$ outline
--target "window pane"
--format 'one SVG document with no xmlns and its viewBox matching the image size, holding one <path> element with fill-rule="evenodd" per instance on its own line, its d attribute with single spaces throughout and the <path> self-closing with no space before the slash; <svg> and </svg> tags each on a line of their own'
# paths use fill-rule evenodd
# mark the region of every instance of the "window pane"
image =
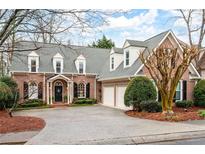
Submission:
<svg viewBox="0 0 205 154">
<path fill-rule="evenodd" d="M 78 97 L 80 98 L 84 98 L 85 96 L 85 85 L 82 83 L 81 82 L 78 86 Z"/>
<path fill-rule="evenodd" d="M 80 62 L 79 65 L 79 73 L 84 73 L 84 69 L 83 71 L 84 67 L 84 66 L 82 62 Z"/>
<path fill-rule="evenodd" d="M 127 51 L 126 54 L 126 65 L 129 65 L 129 51 Z"/>
<path fill-rule="evenodd" d="M 175 99 L 177 100 L 181 100 L 181 82 L 179 82 L 176 89 Z"/>
<path fill-rule="evenodd" d="M 31 60 L 31 72 L 36 72 L 36 60 Z"/>
<path fill-rule="evenodd" d="M 112 69 L 114 69 L 114 57 L 112 57 L 111 66 Z"/>
<path fill-rule="evenodd" d="M 61 72 L 61 63 L 60 62 L 56 62 L 56 72 L 59 73 Z"/>
</svg>

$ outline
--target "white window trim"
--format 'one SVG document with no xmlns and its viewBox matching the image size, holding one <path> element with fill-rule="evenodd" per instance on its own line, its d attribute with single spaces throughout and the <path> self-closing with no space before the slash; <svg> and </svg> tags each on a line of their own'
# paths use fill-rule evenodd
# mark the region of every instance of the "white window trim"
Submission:
<svg viewBox="0 0 205 154">
<path fill-rule="evenodd" d="M 180 99 L 178 100 L 174 100 L 177 101 L 182 101 L 183 99 L 183 89 L 182 84 L 183 80 L 181 80 L 179 81 L 180 85 Z"/>
<path fill-rule="evenodd" d="M 127 50 L 124 52 L 124 68 L 130 67 L 131 66 L 130 63 L 130 52 L 131 51 Z M 129 65 L 126 64 L 126 58 L 127 60 L 126 55 L 126 53 L 129 53 L 129 59 L 128 57 L 129 63 Z"/>
<path fill-rule="evenodd" d="M 79 74 L 85 74 L 86 72 L 86 60 L 84 56 L 82 55 L 80 55 L 76 60 L 75 62 L 76 68 Z M 79 69 L 79 65 L 81 61 L 83 64 L 83 73 L 80 73 Z"/>
<path fill-rule="evenodd" d="M 58 74 L 62 74 L 63 70 L 63 60 L 56 59 L 54 63 L 55 63 L 55 67 L 54 70 L 55 68 L 55 73 Z M 58 61 L 60 64 L 60 72 L 57 72 L 57 65 Z"/>
<path fill-rule="evenodd" d="M 36 57 L 32 56 L 29 56 L 28 59 L 28 64 L 29 72 L 36 73 L 38 73 L 39 69 L 39 57 L 35 56 Z M 36 72 L 32 72 L 31 69 L 31 61 L 34 60 L 36 61 Z"/>
<path fill-rule="evenodd" d="M 79 95 L 78 98 L 86 98 L 86 84 L 84 83 L 82 83 L 84 86 L 84 96 L 83 97 L 79 97 Z M 77 88 L 77 94 L 78 96 L 78 91 L 78 87 Z M 80 82 L 77 86 L 79 86 L 79 84 L 81 84 Z"/>
<path fill-rule="evenodd" d="M 110 57 L 110 71 L 112 71 L 115 70 L 115 59 L 114 56 L 112 56 Z M 113 68 L 112 68 L 112 65 L 113 65 Z M 113 61 L 112 61 L 113 58 Z M 113 63 L 112 63 L 113 62 Z"/>
</svg>

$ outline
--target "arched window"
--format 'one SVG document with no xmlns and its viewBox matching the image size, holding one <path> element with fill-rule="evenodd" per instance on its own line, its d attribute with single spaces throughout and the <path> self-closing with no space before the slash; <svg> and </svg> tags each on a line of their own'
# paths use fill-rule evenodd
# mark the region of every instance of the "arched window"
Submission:
<svg viewBox="0 0 205 154">
<path fill-rule="evenodd" d="M 43 83 L 41 81 L 38 85 L 38 99 L 42 99 L 43 97 Z"/>
<path fill-rule="evenodd" d="M 80 83 L 79 85 L 78 83 L 78 98 L 85 98 L 85 84 L 84 83 Z"/>
<path fill-rule="evenodd" d="M 23 87 L 23 97 L 24 99 L 28 99 L 28 83 L 26 82 L 24 82 Z"/>
<path fill-rule="evenodd" d="M 31 99 L 38 99 L 38 87 L 36 83 L 34 82 L 30 82 L 28 90 L 28 98 Z"/>
</svg>

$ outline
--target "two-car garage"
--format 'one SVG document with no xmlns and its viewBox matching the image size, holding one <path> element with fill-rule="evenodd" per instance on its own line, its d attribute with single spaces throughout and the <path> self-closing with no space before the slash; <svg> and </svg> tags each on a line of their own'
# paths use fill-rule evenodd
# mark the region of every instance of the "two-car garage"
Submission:
<svg viewBox="0 0 205 154">
<path fill-rule="evenodd" d="M 124 95 L 127 85 L 128 84 L 117 84 L 109 85 L 103 84 L 102 87 L 102 101 L 103 105 L 107 106 L 121 109 L 126 110 L 132 109 L 130 108 L 125 106 L 124 103 Z"/>
</svg>

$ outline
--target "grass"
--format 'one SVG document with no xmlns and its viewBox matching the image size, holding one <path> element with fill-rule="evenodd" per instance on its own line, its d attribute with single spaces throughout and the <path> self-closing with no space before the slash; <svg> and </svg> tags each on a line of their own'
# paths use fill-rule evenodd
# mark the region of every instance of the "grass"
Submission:
<svg viewBox="0 0 205 154">
<path fill-rule="evenodd" d="M 205 117 L 205 110 L 199 110 L 198 112 L 199 116 L 204 117 Z"/>
<path fill-rule="evenodd" d="M 16 111 L 27 110 L 36 109 L 40 109 L 51 108 L 51 106 L 45 105 L 44 106 L 30 107 L 18 107 L 15 109 L 13 110 Z"/>
</svg>

